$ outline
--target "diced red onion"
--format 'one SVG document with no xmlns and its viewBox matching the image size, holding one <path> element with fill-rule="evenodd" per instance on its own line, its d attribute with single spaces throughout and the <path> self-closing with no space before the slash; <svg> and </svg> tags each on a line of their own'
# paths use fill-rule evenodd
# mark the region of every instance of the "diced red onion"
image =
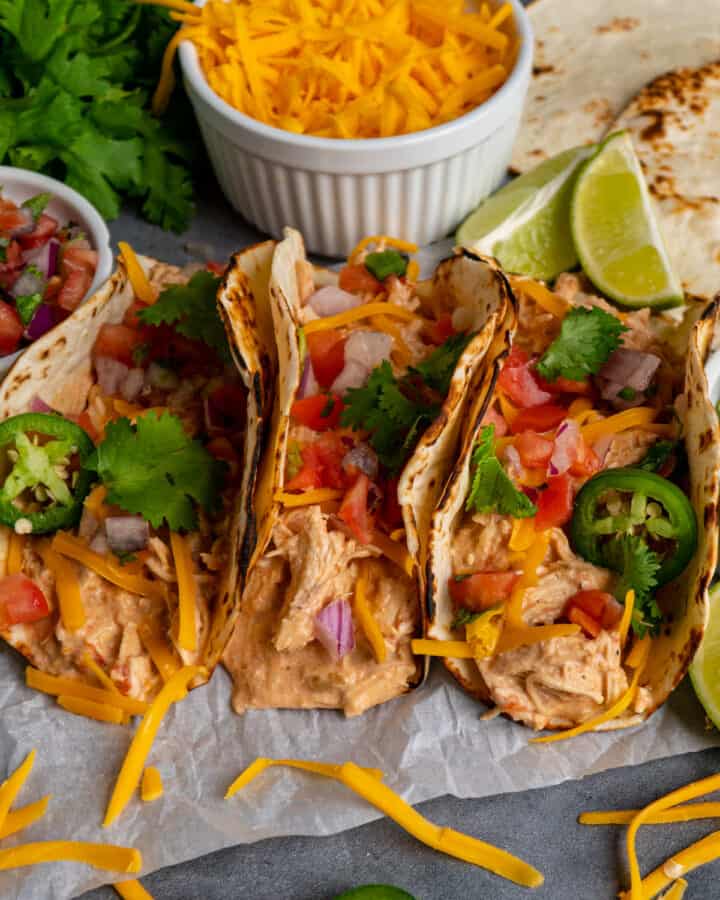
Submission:
<svg viewBox="0 0 720 900">
<path fill-rule="evenodd" d="M 52 328 L 56 323 L 54 310 L 52 306 L 42 302 L 37 308 L 33 316 L 24 333 L 26 338 L 32 341 L 36 340 Z"/>
<path fill-rule="evenodd" d="M 46 284 L 46 280 L 43 275 L 39 275 L 27 268 L 21 272 L 19 277 L 15 282 L 10 291 L 13 297 L 22 297 L 44 292 Z"/>
<path fill-rule="evenodd" d="M 306 354 L 304 362 L 303 371 L 299 388 L 297 394 L 297 399 L 302 399 L 309 396 L 313 396 L 319 393 L 320 388 L 315 376 L 310 355 Z"/>
<path fill-rule="evenodd" d="M 579 446 L 582 439 L 579 425 L 575 419 L 566 419 L 559 427 L 554 442 L 553 450 L 548 469 L 550 475 L 559 475 L 565 473 L 577 459 Z"/>
<path fill-rule="evenodd" d="M 358 388 L 363 386 L 366 382 L 372 368 L 356 360 L 347 361 L 342 371 L 334 381 L 331 387 L 331 392 L 343 395 L 350 388 Z"/>
<path fill-rule="evenodd" d="M 95 359 L 95 367 L 99 385 L 103 393 L 110 395 L 117 394 L 129 371 L 129 367 L 118 361 L 110 357 L 104 357 L 100 356 Z"/>
<path fill-rule="evenodd" d="M 361 296 L 347 292 L 335 286 L 325 286 L 314 292 L 309 298 L 308 303 L 318 316 L 325 317 L 338 314 L 354 308 L 361 304 L 362 300 Z"/>
<path fill-rule="evenodd" d="M 373 482 L 376 477 L 378 472 L 378 458 L 376 453 L 368 444 L 361 442 L 351 449 L 344 457 L 342 461 L 342 467 L 346 470 L 354 468 L 366 474 Z"/>
<path fill-rule="evenodd" d="M 116 516 L 105 519 L 105 531 L 109 547 L 115 553 L 125 553 L 141 551 L 147 546 L 149 535 L 149 527 L 147 521 L 140 516 Z"/>
<path fill-rule="evenodd" d="M 49 413 L 53 412 L 52 408 L 41 399 L 38 395 L 34 395 L 30 402 L 29 409 L 32 412 L 45 413 Z"/>
<path fill-rule="evenodd" d="M 40 247 L 25 251 L 23 258 L 26 264 L 36 266 L 44 275 L 48 279 L 55 275 L 57 271 L 60 243 L 56 238 L 52 238 Z"/>
<path fill-rule="evenodd" d="M 120 393 L 127 402 L 132 403 L 139 395 L 144 385 L 145 379 L 145 374 L 142 368 L 134 368 L 129 370 L 120 385 Z"/>
<path fill-rule="evenodd" d="M 95 535 L 89 545 L 89 549 L 96 553 L 104 556 L 108 551 L 109 546 L 107 538 L 103 530 L 99 530 Z"/>
<path fill-rule="evenodd" d="M 355 639 L 351 608 L 349 602 L 345 599 L 338 599 L 329 604 L 321 610 L 315 618 L 315 637 L 323 645 L 334 660 L 338 660 L 354 649 Z"/>
<path fill-rule="evenodd" d="M 645 391 L 649 387 L 661 361 L 658 356 L 633 349 L 620 348 L 614 351 L 600 371 L 599 375 L 611 382 L 619 384 L 623 387 L 628 387 L 636 391 Z"/>
<path fill-rule="evenodd" d="M 8 232 L 9 236 L 15 238 L 33 231 L 35 227 L 35 220 L 31 210 L 27 207 L 21 207 L 16 211 L 23 217 L 23 223 L 15 227 Z"/>
</svg>

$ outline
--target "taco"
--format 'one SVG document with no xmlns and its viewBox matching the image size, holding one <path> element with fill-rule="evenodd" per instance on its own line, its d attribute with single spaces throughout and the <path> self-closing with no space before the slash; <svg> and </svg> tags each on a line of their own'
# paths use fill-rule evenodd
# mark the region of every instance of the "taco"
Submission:
<svg viewBox="0 0 720 900">
<path fill-rule="evenodd" d="M 404 692 L 420 680 L 422 667 L 411 651 L 411 640 L 421 629 L 422 568 L 431 513 L 452 463 L 463 419 L 483 357 L 500 332 L 502 321 L 514 314 L 511 290 L 495 263 L 466 253 L 442 262 L 429 282 L 417 282 L 416 265 L 406 257 L 407 245 L 384 238 L 362 243 L 338 275 L 310 265 L 299 232 L 288 229 L 273 258 L 270 297 L 278 350 L 275 405 L 269 438 L 258 477 L 255 504 L 257 539 L 235 629 L 222 659 L 234 680 L 233 708 L 337 708 L 352 716 Z"/>
<path fill-rule="evenodd" d="M 0 563 L 0 635 L 44 674 L 74 678 L 145 702 L 156 694 L 167 677 L 182 664 L 215 666 L 234 615 L 248 518 L 243 487 L 248 481 L 243 445 L 255 454 L 254 417 L 246 421 L 246 384 L 258 382 L 257 395 L 262 396 L 260 360 L 233 348 L 243 365 L 238 373 L 215 301 L 221 278 L 208 271 L 186 272 L 127 251 L 129 272 L 121 258 L 119 270 L 93 298 L 32 346 L 15 365 L 0 388 L 0 453 L 2 457 Z M 261 246 L 236 257 L 235 269 L 251 268 L 269 251 Z M 225 296 L 235 284 L 224 285 Z"/>
<path fill-rule="evenodd" d="M 652 315 L 648 309 L 623 313 L 593 294 L 581 275 L 560 275 L 553 291 L 529 279 L 512 278 L 520 312 L 511 347 L 485 362 L 486 392 L 476 398 L 459 457 L 433 518 L 428 565 L 429 625 L 425 651 L 446 657 L 446 665 L 465 688 L 496 711 L 536 729 L 582 729 L 620 727 L 640 722 L 661 705 L 683 676 L 702 637 L 708 613 L 708 587 L 716 564 L 719 446 L 717 420 L 702 367 L 717 320 L 715 305 L 694 327 L 685 349 L 679 352 L 669 338 L 675 325 L 667 314 Z"/>
</svg>

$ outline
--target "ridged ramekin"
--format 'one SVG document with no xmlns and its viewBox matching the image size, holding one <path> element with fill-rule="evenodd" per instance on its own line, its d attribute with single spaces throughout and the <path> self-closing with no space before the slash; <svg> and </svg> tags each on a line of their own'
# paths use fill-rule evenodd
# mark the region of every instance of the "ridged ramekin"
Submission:
<svg viewBox="0 0 720 900">
<path fill-rule="evenodd" d="M 392 234 L 422 245 L 443 237 L 501 183 L 506 173 L 520 121 L 532 66 L 533 38 L 528 16 L 519 0 L 511 0 L 520 46 L 516 63 L 506 82 L 491 98 L 462 117 L 430 129 L 396 137 L 372 139 L 331 139 L 291 133 L 262 123 L 232 108 L 209 87 L 192 42 L 182 42 L 179 53 L 184 80 L 213 167 L 223 192 L 234 208 L 259 229 L 279 238 L 286 224 L 299 228 L 310 251 L 327 256 L 345 256 L 362 237 L 372 234 Z"/>
</svg>

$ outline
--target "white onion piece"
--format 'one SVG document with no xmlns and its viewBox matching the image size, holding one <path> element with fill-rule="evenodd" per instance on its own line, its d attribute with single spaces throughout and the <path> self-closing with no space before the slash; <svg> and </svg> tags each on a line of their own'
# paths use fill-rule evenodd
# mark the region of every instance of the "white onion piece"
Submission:
<svg viewBox="0 0 720 900">
<path fill-rule="evenodd" d="M 26 268 L 15 282 L 10 291 L 13 297 L 23 297 L 32 295 L 38 293 L 43 295 L 46 285 L 46 280 L 43 274 L 37 274 L 28 268 Z"/>
<path fill-rule="evenodd" d="M 302 376 L 299 388 L 297 394 L 297 399 L 302 399 L 309 396 L 314 396 L 320 392 L 320 388 L 315 376 L 310 355 L 308 353 L 305 358 Z"/>
<path fill-rule="evenodd" d="M 382 332 L 365 330 L 356 330 L 351 332 L 346 341 L 344 349 L 346 362 L 353 361 L 361 363 L 371 369 L 390 357 L 393 341 L 391 336 Z"/>
<path fill-rule="evenodd" d="M 325 317 L 338 314 L 354 308 L 362 303 L 362 297 L 343 290 L 335 286 L 325 286 L 316 291 L 309 297 L 308 302 L 311 307 L 318 316 Z"/>
<path fill-rule="evenodd" d="M 334 660 L 338 660 L 354 649 L 355 639 L 351 608 L 349 602 L 344 599 L 338 599 L 329 604 L 315 617 L 314 624 L 315 637 L 323 645 Z"/>
<path fill-rule="evenodd" d="M 632 349 L 621 348 L 614 351 L 602 368 L 599 373 L 601 377 L 625 387 L 629 387 L 636 391 L 645 391 L 649 387 L 661 361 L 656 355 Z"/>
<path fill-rule="evenodd" d="M 134 368 L 129 370 L 126 376 L 120 386 L 120 390 L 123 397 L 129 403 L 133 402 L 139 395 L 145 383 L 145 374 L 142 368 Z"/>
<path fill-rule="evenodd" d="M 554 441 L 553 452 L 549 462 L 548 471 L 550 475 L 559 475 L 565 473 L 577 459 L 579 445 L 581 438 L 580 427 L 575 419 L 567 419 L 559 427 Z"/>
<path fill-rule="evenodd" d="M 368 366 L 357 361 L 347 361 L 342 371 L 334 381 L 331 387 L 331 392 L 343 395 L 348 389 L 362 387 L 366 382 L 371 370 Z"/>
<path fill-rule="evenodd" d="M 117 394 L 120 389 L 121 384 L 127 376 L 129 369 L 126 365 L 110 357 L 99 356 L 95 360 L 95 367 L 99 386 L 104 394 L 111 395 Z"/>
<path fill-rule="evenodd" d="M 105 519 L 105 529 L 108 545 L 114 553 L 125 553 L 141 551 L 147 546 L 149 535 L 149 527 L 147 521 L 140 516 L 115 516 Z"/>
<path fill-rule="evenodd" d="M 367 475 L 372 481 L 376 478 L 378 471 L 378 458 L 376 453 L 368 444 L 361 442 L 351 449 L 344 457 L 342 461 L 342 465 L 343 469 L 355 468 Z"/>
</svg>

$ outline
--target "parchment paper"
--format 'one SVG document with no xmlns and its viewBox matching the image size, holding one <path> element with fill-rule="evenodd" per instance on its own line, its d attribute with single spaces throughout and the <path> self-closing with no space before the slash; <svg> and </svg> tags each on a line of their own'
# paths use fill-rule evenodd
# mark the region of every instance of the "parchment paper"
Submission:
<svg viewBox="0 0 720 900">
<path fill-rule="evenodd" d="M 29 841 L 68 839 L 114 843 L 139 848 L 144 856 L 143 874 L 228 846 L 280 835 L 328 835 L 379 818 L 379 813 L 338 783 L 298 771 L 271 769 L 228 802 L 222 799 L 228 785 L 256 756 L 301 758 L 340 762 L 348 760 L 382 769 L 388 784 L 412 804 L 446 794 L 467 798 L 542 787 L 604 770 L 719 745 L 720 735 L 706 730 L 704 714 L 687 683 L 645 725 L 625 731 L 586 736 L 554 745 L 529 746 L 530 731 L 502 718 L 481 722 L 482 707 L 463 693 L 440 665 L 436 665 L 426 685 L 354 720 L 332 711 L 256 711 L 239 718 L 230 709 L 230 681 L 224 670 L 170 711 L 161 728 L 149 761 L 160 769 L 165 787 L 165 797 L 148 805 L 135 797 L 111 829 L 101 828 L 106 806 L 134 728 L 92 722 L 61 710 L 52 699 L 24 687 L 24 663 L 10 648 L 0 648 L 0 776 L 15 768 L 34 746 L 39 753 L 35 768 L 14 806 L 26 805 L 47 793 L 53 794 L 46 817 L 22 834 L 3 840 L 2 848 Z M 0 897 L 15 900 L 65 900 L 106 882 L 127 877 L 64 862 L 0 873 Z M 424 269 L 449 251 L 450 241 L 423 252 Z M 508 833 L 504 848 L 513 851 L 513 835 Z"/>
</svg>

